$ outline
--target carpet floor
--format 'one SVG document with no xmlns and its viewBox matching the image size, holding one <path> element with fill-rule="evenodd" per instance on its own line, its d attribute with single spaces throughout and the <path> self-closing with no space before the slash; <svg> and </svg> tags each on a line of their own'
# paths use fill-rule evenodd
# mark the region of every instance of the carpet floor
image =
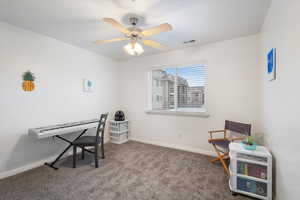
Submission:
<svg viewBox="0 0 300 200">
<path fill-rule="evenodd" d="M 209 161 L 211 157 L 193 153 L 136 142 L 131 141 L 124 144 L 118 145 L 109 143 L 105 145 L 105 150 L 106 158 L 99 161 L 99 168 L 93 168 L 93 156 L 86 156 L 85 160 L 78 160 L 78 165 L 76 169 L 72 169 L 72 161 L 71 156 L 60 161 L 58 165 L 60 169 L 56 171 L 48 167 L 44 166 L 4 179 L 0 180 L 0 199 L 3 200 L 151 200 L 244 200 L 251 199 L 240 195 L 232 196 L 228 187 L 228 180 L 221 166 L 217 164 L 211 164 Z"/>
</svg>

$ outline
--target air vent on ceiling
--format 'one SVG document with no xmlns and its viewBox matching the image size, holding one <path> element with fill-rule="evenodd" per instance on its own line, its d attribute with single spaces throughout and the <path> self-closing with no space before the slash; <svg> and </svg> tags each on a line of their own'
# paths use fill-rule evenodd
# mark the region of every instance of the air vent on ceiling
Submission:
<svg viewBox="0 0 300 200">
<path fill-rule="evenodd" d="M 188 44 L 195 43 L 197 41 L 195 40 L 190 40 L 188 41 L 184 41 L 183 44 Z"/>
</svg>

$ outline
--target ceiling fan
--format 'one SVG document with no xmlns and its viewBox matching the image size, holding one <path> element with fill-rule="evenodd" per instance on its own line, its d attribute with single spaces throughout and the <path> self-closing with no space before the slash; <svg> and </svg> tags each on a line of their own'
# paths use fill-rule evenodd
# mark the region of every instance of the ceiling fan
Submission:
<svg viewBox="0 0 300 200">
<path fill-rule="evenodd" d="M 131 41 L 126 45 L 125 44 L 124 49 L 128 54 L 133 55 L 139 55 L 143 53 L 144 51 L 142 46 L 140 43 L 151 47 L 157 49 L 161 50 L 166 49 L 166 46 L 152 40 L 146 39 L 147 37 L 158 34 L 162 32 L 164 32 L 172 30 L 172 26 L 170 24 L 166 23 L 160 25 L 149 29 L 143 30 L 142 29 L 137 27 L 137 24 L 139 19 L 136 17 L 132 17 L 128 19 L 132 27 L 127 28 L 115 20 L 111 18 L 103 18 L 102 20 L 107 23 L 110 24 L 124 34 L 124 37 L 120 38 L 116 38 L 108 40 L 99 40 L 94 43 L 99 44 L 122 41 L 127 40 Z"/>
</svg>

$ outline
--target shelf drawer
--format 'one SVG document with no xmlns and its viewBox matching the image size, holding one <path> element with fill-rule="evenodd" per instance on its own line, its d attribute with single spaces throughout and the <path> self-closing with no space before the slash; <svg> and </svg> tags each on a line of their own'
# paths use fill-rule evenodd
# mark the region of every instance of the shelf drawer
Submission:
<svg viewBox="0 0 300 200">
<path fill-rule="evenodd" d="M 124 132 L 110 132 L 110 136 L 115 137 L 120 137 L 124 135 L 128 135 L 128 131 Z"/>
<path fill-rule="evenodd" d="M 123 121 L 125 122 L 120 121 L 122 122 L 110 122 L 110 130 L 114 132 L 123 132 L 128 130 L 128 121 Z"/>
<path fill-rule="evenodd" d="M 259 181 L 256 181 L 240 177 L 236 177 L 237 179 L 237 188 L 238 190 L 247 192 L 266 197 L 267 195 L 267 184 Z"/>
<path fill-rule="evenodd" d="M 124 134 L 117 137 L 111 136 L 110 137 L 110 142 L 118 144 L 121 144 L 127 142 L 129 138 L 128 134 Z"/>
<path fill-rule="evenodd" d="M 263 157 L 254 155 L 251 155 L 243 153 L 237 153 L 236 156 L 237 159 L 243 159 L 248 160 L 250 161 L 259 163 L 259 162 L 263 163 L 267 165 L 268 161 L 268 158 L 267 157 Z"/>
</svg>

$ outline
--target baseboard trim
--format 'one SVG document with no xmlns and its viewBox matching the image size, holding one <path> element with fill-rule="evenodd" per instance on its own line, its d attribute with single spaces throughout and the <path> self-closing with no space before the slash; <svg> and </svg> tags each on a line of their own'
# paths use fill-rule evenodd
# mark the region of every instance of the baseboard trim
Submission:
<svg viewBox="0 0 300 200">
<path fill-rule="evenodd" d="M 216 157 L 215 153 L 212 151 L 205 150 L 196 148 L 185 147 L 183 146 L 172 144 L 158 142 L 138 139 L 136 138 L 131 138 L 130 140 L 144 143 L 149 144 L 165 147 L 175 149 L 191 152 L 205 155 L 209 156 Z M 51 162 L 59 155 L 55 155 L 39 161 L 34 162 L 18 168 L 6 171 L 0 173 L 0 179 L 2 179 L 19 174 L 44 165 L 45 162 Z M 72 155 L 72 152 L 70 151 L 62 158 Z M 104 142 L 107 143 L 108 141 Z M 80 153 L 80 152 L 81 151 L 77 152 Z"/>
<path fill-rule="evenodd" d="M 196 148 L 192 148 L 178 145 L 166 143 L 144 140 L 135 138 L 131 138 L 130 140 L 139 142 L 149 144 L 165 147 L 179 150 L 191 152 L 196 153 L 213 157 L 216 157 L 216 154 L 212 151 L 205 150 Z"/>
<path fill-rule="evenodd" d="M 53 161 L 56 157 L 57 156 L 52 156 L 50 157 L 45 159 L 39 160 L 41 161 L 34 162 L 18 168 L 6 171 L 0 173 L 0 179 L 2 179 L 19 174 L 20 173 L 33 169 L 41 166 L 44 165 L 45 162 L 49 162 Z"/>
<path fill-rule="evenodd" d="M 45 159 L 40 160 L 26 165 L 21 167 L 9 170 L 2 172 L 0 172 L 0 180 L 12 176 L 22 173 L 26 171 L 28 171 L 32 169 L 37 168 L 44 165 L 46 161 L 47 162 L 51 162 L 60 154 L 57 154 L 57 155 L 49 157 Z M 72 151 L 70 149 L 61 159 L 72 155 Z M 80 150 L 76 152 L 78 153 L 77 154 L 81 153 L 81 150 Z M 93 148 L 91 147 L 85 147 L 88 149 Z M 103 143 L 107 143 L 109 141 L 107 141 Z"/>
</svg>

